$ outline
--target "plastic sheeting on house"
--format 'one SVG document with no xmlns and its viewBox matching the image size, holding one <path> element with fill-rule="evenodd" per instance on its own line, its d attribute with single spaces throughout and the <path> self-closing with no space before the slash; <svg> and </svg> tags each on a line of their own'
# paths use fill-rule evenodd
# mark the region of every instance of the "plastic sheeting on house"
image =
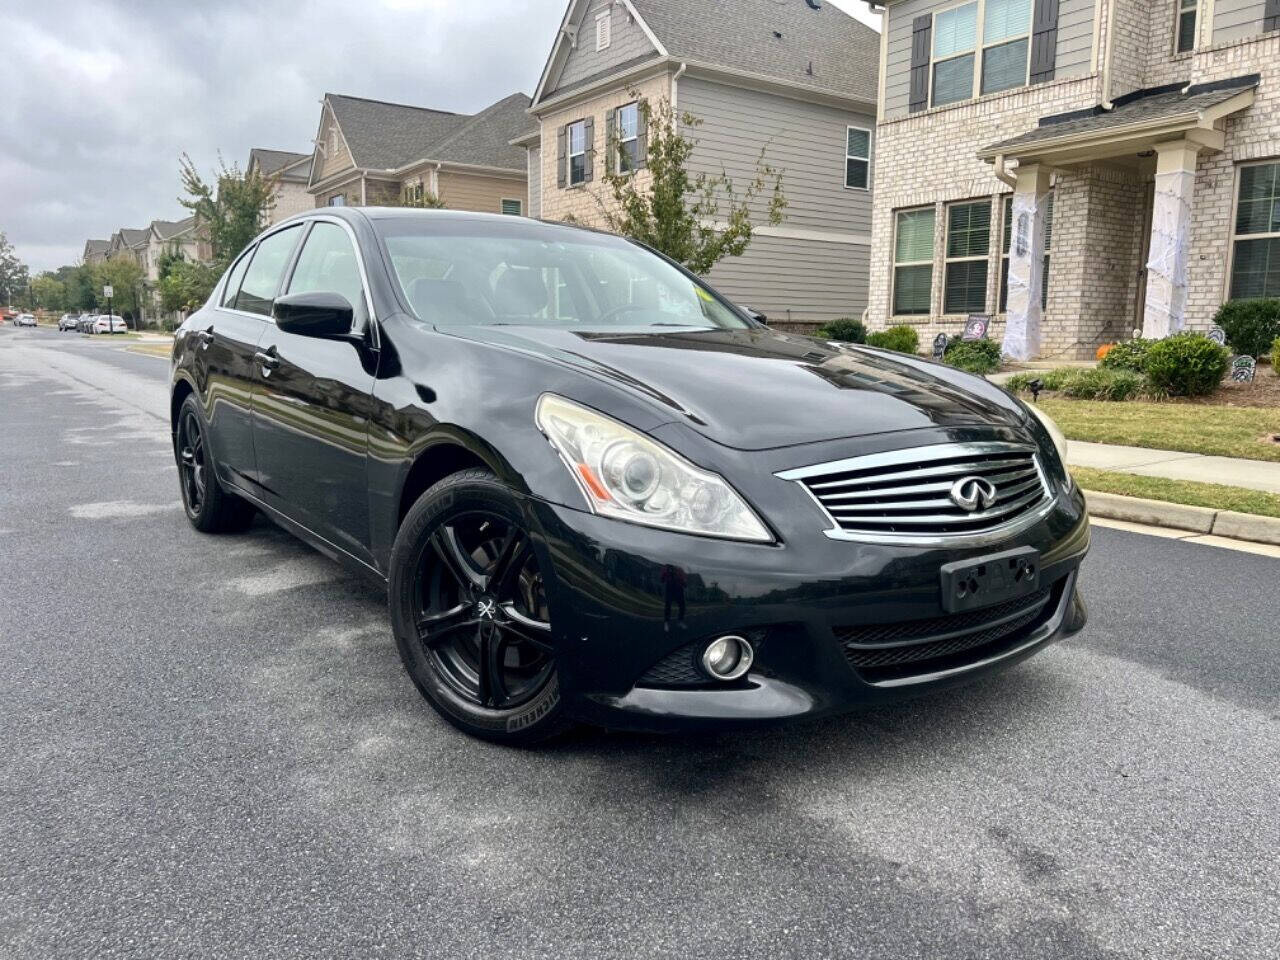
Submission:
<svg viewBox="0 0 1280 960">
<path fill-rule="evenodd" d="M 1045 216 L 1049 192 L 1041 194 L 1015 193 L 1012 199 L 1006 322 L 1002 351 L 1004 355 L 1018 361 L 1028 361 L 1040 353 L 1042 314 L 1040 299 L 1044 258 Z"/>
<path fill-rule="evenodd" d="M 1159 339 L 1176 333 L 1184 327 L 1187 296 L 1188 255 L 1192 194 L 1195 176 L 1192 171 L 1179 170 L 1156 174 L 1152 218 L 1143 328 L 1144 339 Z"/>
</svg>

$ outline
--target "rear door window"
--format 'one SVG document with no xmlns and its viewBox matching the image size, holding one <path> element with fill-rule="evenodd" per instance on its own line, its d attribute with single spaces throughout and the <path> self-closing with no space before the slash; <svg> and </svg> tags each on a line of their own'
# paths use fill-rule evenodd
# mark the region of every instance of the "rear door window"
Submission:
<svg viewBox="0 0 1280 960">
<path fill-rule="evenodd" d="M 221 305 L 228 308 L 234 308 L 235 300 L 240 288 L 246 270 L 252 257 L 252 248 L 242 255 L 239 261 L 232 267 L 222 294 Z"/>
<path fill-rule="evenodd" d="M 294 226 L 270 235 L 259 243 L 246 272 L 235 302 L 236 309 L 265 316 L 269 316 L 280 286 L 283 275 L 299 235 L 299 226 Z"/>
</svg>

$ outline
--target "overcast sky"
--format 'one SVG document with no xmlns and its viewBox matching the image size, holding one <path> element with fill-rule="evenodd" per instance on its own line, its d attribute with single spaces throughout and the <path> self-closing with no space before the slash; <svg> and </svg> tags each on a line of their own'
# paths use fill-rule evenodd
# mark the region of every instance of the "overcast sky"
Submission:
<svg viewBox="0 0 1280 960">
<path fill-rule="evenodd" d="M 118 227 L 146 227 L 152 219 L 180 219 L 178 162 L 185 150 L 208 175 L 220 155 L 244 168 L 252 146 L 309 152 L 318 125 L 320 97 L 334 92 L 471 113 L 517 90 L 532 94 L 563 14 L 567 0 L 63 0 L 0 0 L 0 37 L 4 37 L 0 89 L 0 227 L 34 273 L 78 260 L 86 238 L 108 238 Z M 862 0 L 834 0 L 834 4 L 875 25 Z M 731 7 L 731 0 L 703 0 Z"/>
</svg>

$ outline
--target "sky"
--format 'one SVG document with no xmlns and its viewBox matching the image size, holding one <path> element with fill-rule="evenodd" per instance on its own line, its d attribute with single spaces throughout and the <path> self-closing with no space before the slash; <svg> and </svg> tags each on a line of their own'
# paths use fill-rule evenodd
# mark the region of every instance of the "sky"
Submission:
<svg viewBox="0 0 1280 960">
<path fill-rule="evenodd" d="M 181 219 L 188 213 L 179 203 L 179 159 L 184 152 L 211 178 L 220 157 L 243 168 L 253 146 L 310 153 L 319 121 L 321 97 L 332 92 L 472 113 L 515 91 L 532 94 L 564 12 L 566 0 L 40 0 L 0 0 L 0 37 L 4 38 L 4 65 L 0 73 L 0 227 L 33 274 L 79 260 L 87 237 L 106 239 L 120 227 L 144 228 L 154 219 Z M 878 20 L 861 0 L 826 0 L 876 27 Z M 703 0 L 731 8 L 731 0 Z"/>
</svg>

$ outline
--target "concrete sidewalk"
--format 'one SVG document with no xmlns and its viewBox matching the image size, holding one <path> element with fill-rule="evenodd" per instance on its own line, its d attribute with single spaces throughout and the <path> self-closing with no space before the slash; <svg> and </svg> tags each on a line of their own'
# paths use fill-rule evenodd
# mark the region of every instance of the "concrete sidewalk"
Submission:
<svg viewBox="0 0 1280 960">
<path fill-rule="evenodd" d="M 1135 447 L 1095 443 L 1071 440 L 1068 444 L 1068 465 L 1155 477 L 1229 485 L 1280 494 L 1280 462 L 1268 462 Z"/>
</svg>

